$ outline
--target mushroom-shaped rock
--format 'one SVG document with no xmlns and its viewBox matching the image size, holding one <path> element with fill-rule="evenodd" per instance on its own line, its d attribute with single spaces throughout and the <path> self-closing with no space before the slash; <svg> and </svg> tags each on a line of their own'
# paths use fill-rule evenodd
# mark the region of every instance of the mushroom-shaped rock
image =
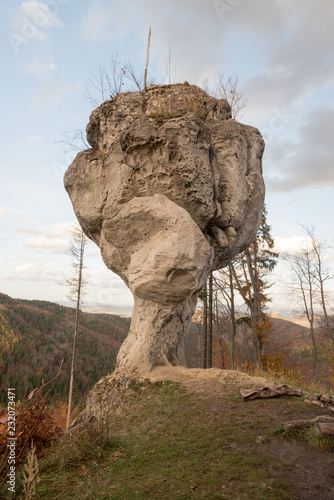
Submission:
<svg viewBox="0 0 334 500">
<path fill-rule="evenodd" d="M 120 350 L 117 362 L 117 370 L 144 372 L 161 363 L 184 364 L 183 341 L 196 306 L 197 296 L 211 270 L 222 268 L 253 241 L 260 223 L 264 200 L 264 187 L 261 164 L 264 145 L 261 135 L 257 129 L 237 122 L 231 118 L 230 108 L 226 100 L 213 98 L 196 86 L 176 84 L 165 86 L 150 86 L 145 93 L 133 92 L 121 94 L 94 110 L 87 128 L 87 139 L 93 148 L 79 153 L 65 174 L 65 185 L 80 224 L 87 235 L 99 245 L 105 265 L 120 276 L 129 287 L 134 296 L 135 304 L 129 335 Z"/>
</svg>

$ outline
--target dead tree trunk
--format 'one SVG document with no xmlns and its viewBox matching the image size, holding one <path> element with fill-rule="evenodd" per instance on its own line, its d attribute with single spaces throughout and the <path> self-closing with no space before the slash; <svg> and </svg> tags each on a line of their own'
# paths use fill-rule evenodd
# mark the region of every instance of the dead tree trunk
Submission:
<svg viewBox="0 0 334 500">
<path fill-rule="evenodd" d="M 208 364 L 207 362 L 208 368 L 212 368 L 212 352 L 213 344 L 212 346 L 213 340 L 213 287 L 213 283 L 212 272 L 210 272 L 209 277 L 209 287 L 208 320 Z"/>
<path fill-rule="evenodd" d="M 229 266 L 229 273 L 230 295 L 230 306 L 231 328 L 231 366 L 232 370 L 235 370 L 236 366 L 235 365 L 235 361 L 236 339 L 236 333 L 235 310 L 234 295 L 233 276 L 231 267 L 231 263 Z"/>
<path fill-rule="evenodd" d="M 150 46 L 151 32 L 151 28 L 150 26 L 149 30 L 147 46 L 146 63 L 144 77 L 144 89 L 143 87 L 144 92 L 146 92 L 147 86 L 147 75 L 149 58 Z"/>
<path fill-rule="evenodd" d="M 204 369 L 207 368 L 208 342 L 207 313 L 207 286 L 206 282 L 204 287 L 203 302 L 203 357 L 202 366 Z"/>
<path fill-rule="evenodd" d="M 68 404 L 66 428 L 68 430 L 70 423 L 70 419 L 72 404 L 73 386 L 76 349 L 76 344 L 79 319 L 79 314 L 82 291 L 83 281 L 82 277 L 83 269 L 84 247 L 85 249 L 86 240 L 85 235 L 81 229 L 79 233 L 75 233 L 74 241 L 78 244 L 78 248 L 72 246 L 72 254 L 76 260 L 73 264 L 74 268 L 79 274 L 71 280 L 68 281 L 74 289 L 76 296 L 76 309 L 74 331 L 73 339 L 72 358 L 71 366 L 70 383 Z"/>
<path fill-rule="evenodd" d="M 334 437 L 334 422 L 318 422 L 314 424 L 314 430 L 316 434 L 324 436 Z"/>
</svg>

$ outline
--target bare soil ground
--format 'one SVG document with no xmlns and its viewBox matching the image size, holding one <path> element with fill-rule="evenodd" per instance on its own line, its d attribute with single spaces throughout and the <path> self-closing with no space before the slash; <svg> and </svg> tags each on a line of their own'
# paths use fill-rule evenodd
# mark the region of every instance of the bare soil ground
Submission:
<svg viewBox="0 0 334 500">
<path fill-rule="evenodd" d="M 241 387 L 250 388 L 268 383 L 264 378 L 252 377 L 244 373 L 229 370 L 207 369 L 189 369 L 181 367 L 157 367 L 152 371 L 144 376 L 152 381 L 163 380 L 169 380 L 180 383 L 190 392 L 196 393 L 208 403 L 207 419 L 210 424 L 210 418 L 222 417 L 220 419 L 233 418 L 240 422 L 241 430 L 245 422 L 254 430 L 254 440 L 253 445 L 261 455 L 273 458 L 273 464 L 268 470 L 268 475 L 288 484 L 295 490 L 295 499 L 305 499 L 334 500 L 334 453 L 321 451 L 312 447 L 306 442 L 300 439 L 285 439 L 275 436 L 275 431 L 282 423 L 297 419 L 306 419 L 328 414 L 333 417 L 333 413 L 304 402 L 303 398 L 289 397 L 283 397 L 267 400 L 255 400 L 243 402 L 239 392 Z M 237 449 L 241 446 L 238 442 L 231 442 L 230 446 Z M 247 454 L 247 447 L 243 450 Z"/>
</svg>

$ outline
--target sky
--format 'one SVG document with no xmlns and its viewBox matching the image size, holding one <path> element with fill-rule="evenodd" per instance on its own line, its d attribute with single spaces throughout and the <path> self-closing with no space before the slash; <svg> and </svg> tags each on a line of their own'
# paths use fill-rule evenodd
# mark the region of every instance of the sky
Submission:
<svg viewBox="0 0 334 500">
<path fill-rule="evenodd" d="M 334 242 L 333 219 L 334 197 L 334 143 L 333 136 L 334 114 L 334 3 L 329 0 L 204 0 L 53 0 L 0 0 L 0 10 L 2 77 L 0 98 L 2 114 L 1 120 L 0 273 L 0 291 L 16 298 L 37 299 L 66 303 L 67 290 L 62 284 L 71 271 L 70 230 L 75 218 L 69 198 L 63 186 L 63 175 L 76 154 L 65 141 L 78 130 L 84 131 L 94 105 L 86 94 L 98 100 L 102 97 L 91 84 L 100 66 L 107 66 L 112 57 L 118 57 L 121 66 L 129 61 L 139 73 L 144 70 L 148 29 L 152 27 L 149 78 L 158 83 L 167 83 L 166 66 L 171 53 L 172 82 L 188 82 L 201 86 L 206 80 L 212 88 L 217 84 L 219 74 L 239 76 L 239 88 L 247 102 L 241 122 L 259 127 L 266 143 L 263 163 L 268 217 L 278 251 L 294 251 L 303 240 L 304 234 L 300 224 L 314 227 L 316 235 L 326 246 L 324 257 L 329 271 L 334 272 Z M 85 258 L 87 286 L 85 304 L 131 309 L 132 295 L 122 281 L 104 266 L 97 247 L 89 242 Z M 271 310 L 287 314 L 295 312 L 295 304 L 286 294 L 283 276 L 287 276 L 287 268 L 280 262 L 273 277 Z M 329 292 L 334 285 L 328 282 Z"/>
</svg>

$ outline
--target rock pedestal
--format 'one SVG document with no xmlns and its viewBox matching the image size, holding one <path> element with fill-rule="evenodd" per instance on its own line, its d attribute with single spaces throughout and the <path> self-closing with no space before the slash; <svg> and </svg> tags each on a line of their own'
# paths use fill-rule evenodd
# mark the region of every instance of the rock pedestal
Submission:
<svg viewBox="0 0 334 500">
<path fill-rule="evenodd" d="M 112 100 L 104 103 L 92 113 L 87 128 L 87 140 L 93 148 L 79 153 L 65 174 L 65 187 L 70 197 L 77 217 L 84 231 L 99 247 L 106 266 L 122 278 L 134 295 L 135 303 L 129 335 L 122 346 L 117 359 L 117 371 L 144 373 L 160 364 L 180 365 L 184 363 L 183 344 L 196 304 L 198 293 L 203 286 L 210 271 L 226 266 L 235 256 L 252 242 L 260 225 L 264 200 L 264 188 L 261 163 L 264 145 L 261 135 L 257 129 L 232 120 L 228 101 L 215 99 L 196 86 L 176 84 L 164 86 L 150 86 L 145 93 L 135 92 L 120 94 Z"/>
<path fill-rule="evenodd" d="M 117 371 L 125 371 L 129 373 L 138 370 L 138 360 L 140 360 L 140 373 L 149 372 L 153 366 L 166 365 L 170 364 L 176 366 L 185 364 L 184 351 L 184 338 L 186 333 L 190 327 L 191 320 L 196 308 L 197 298 L 197 294 L 193 294 L 190 298 L 180 303 L 175 303 L 163 306 L 155 302 L 135 296 L 135 301 L 132 320 L 130 330 L 128 336 L 122 345 L 117 358 Z"/>
</svg>

